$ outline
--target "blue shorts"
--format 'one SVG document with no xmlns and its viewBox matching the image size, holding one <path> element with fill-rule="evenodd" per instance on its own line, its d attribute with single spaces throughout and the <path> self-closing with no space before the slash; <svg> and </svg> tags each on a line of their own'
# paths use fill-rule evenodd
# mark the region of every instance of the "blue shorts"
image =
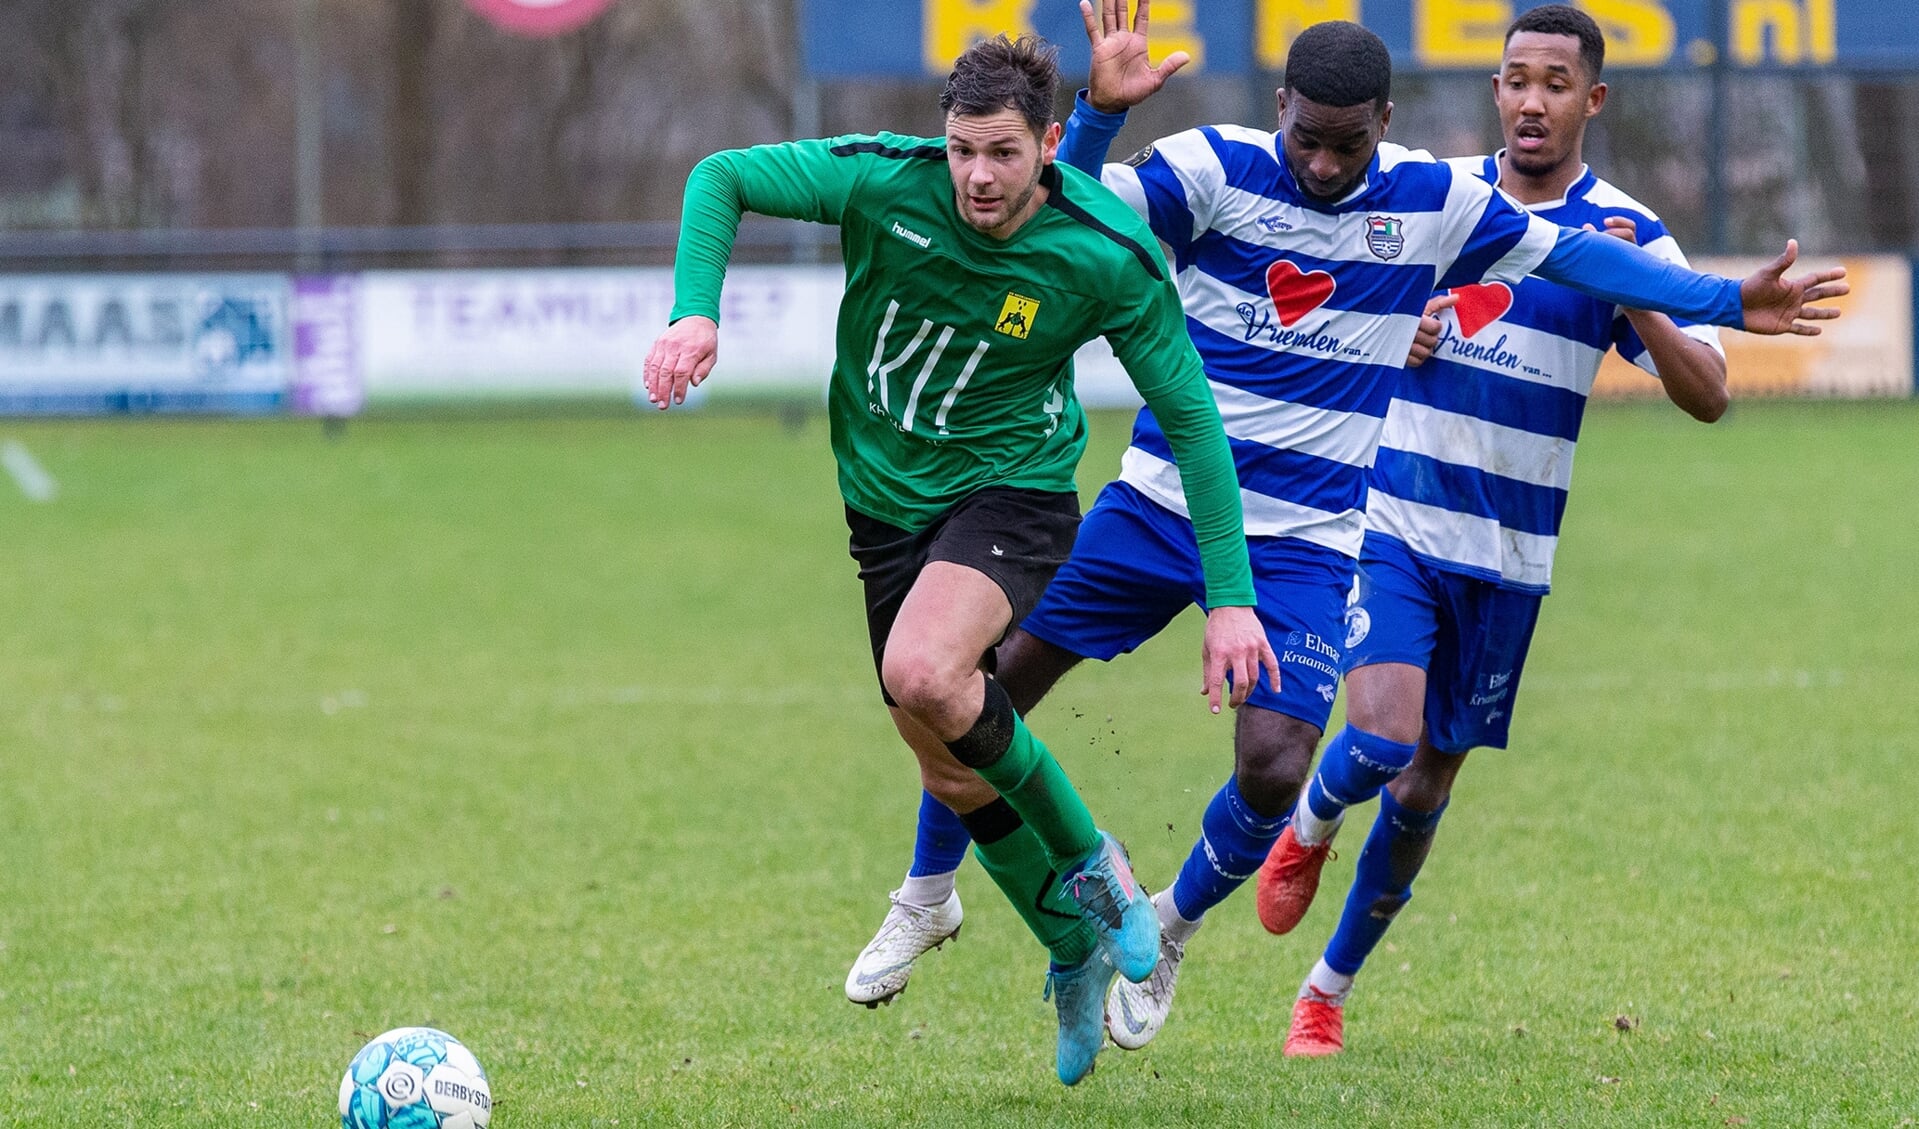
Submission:
<svg viewBox="0 0 1919 1129">
<path fill-rule="evenodd" d="M 1125 483 L 1109 483 L 1085 517 L 1070 555 L 1022 626 L 1028 633 L 1080 656 L 1106 661 L 1137 648 L 1191 604 L 1205 608 L 1205 582 L 1192 522 L 1150 501 Z M 1324 730 L 1337 693 L 1341 656 L 1338 646 L 1347 594 L 1353 579 L 1353 560 L 1337 551 L 1293 538 L 1248 539 L 1258 614 L 1281 666 L 1281 691 L 1275 693 L 1265 672 L 1249 697 L 1250 704 L 1294 717 Z"/>
<path fill-rule="evenodd" d="M 1427 671 L 1425 718 L 1430 742 L 1442 752 L 1460 754 L 1477 747 L 1505 748 L 1522 668 L 1536 624 L 1542 597 L 1436 568 L 1416 557 L 1396 538 L 1367 533 L 1344 632 L 1345 671 L 1380 663 L 1407 663 Z"/>
</svg>

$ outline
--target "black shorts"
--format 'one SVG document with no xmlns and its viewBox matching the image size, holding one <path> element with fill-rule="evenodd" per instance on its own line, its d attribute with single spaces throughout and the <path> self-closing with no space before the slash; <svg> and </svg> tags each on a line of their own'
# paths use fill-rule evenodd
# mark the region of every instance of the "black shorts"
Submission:
<svg viewBox="0 0 1919 1129">
<path fill-rule="evenodd" d="M 886 643 L 907 594 L 928 562 L 945 561 L 975 568 L 1000 585 L 1013 609 L 1009 626 L 1019 624 L 1036 605 L 1052 577 L 1070 553 L 1081 517 L 1077 494 L 992 486 L 966 497 L 924 529 L 912 533 L 847 507 L 846 518 L 850 530 L 849 553 L 856 560 L 864 587 L 870 640 L 876 673 L 881 672 Z M 896 704 L 881 682 L 882 696 L 889 706 Z M 990 670 L 991 652 L 983 656 Z"/>
</svg>

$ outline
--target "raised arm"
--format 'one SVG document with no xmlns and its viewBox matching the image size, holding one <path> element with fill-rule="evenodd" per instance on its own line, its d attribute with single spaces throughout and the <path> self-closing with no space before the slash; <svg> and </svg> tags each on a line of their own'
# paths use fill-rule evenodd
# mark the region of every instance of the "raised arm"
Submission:
<svg viewBox="0 0 1919 1129">
<path fill-rule="evenodd" d="M 1056 160 L 1103 180 L 1103 168 L 1108 150 L 1125 122 L 1126 112 L 1107 113 L 1094 108 L 1089 102 L 1085 90 L 1076 96 L 1074 109 L 1065 124 L 1062 140 L 1056 151 Z"/>
<path fill-rule="evenodd" d="M 1081 0 L 1079 5 L 1088 37 L 1091 59 L 1088 88 L 1079 94 L 1056 159 L 1098 177 L 1109 146 L 1123 124 L 1128 110 L 1157 92 L 1169 78 L 1191 60 L 1187 52 L 1174 52 L 1156 67 L 1150 64 L 1148 53 L 1149 1 L 1139 1 L 1130 29 L 1125 27 L 1126 0 L 1099 0 L 1098 16 L 1090 0 Z"/>
<path fill-rule="evenodd" d="M 1171 76 L 1191 61 L 1185 51 L 1174 52 L 1157 66 L 1149 64 L 1149 0 L 1139 0 L 1130 29 L 1125 26 L 1126 0 L 1100 0 L 1097 21 L 1091 0 L 1080 0 L 1079 6 L 1088 37 L 1091 59 L 1089 84 L 1091 105 L 1106 113 L 1122 113 L 1156 93 Z"/>
</svg>

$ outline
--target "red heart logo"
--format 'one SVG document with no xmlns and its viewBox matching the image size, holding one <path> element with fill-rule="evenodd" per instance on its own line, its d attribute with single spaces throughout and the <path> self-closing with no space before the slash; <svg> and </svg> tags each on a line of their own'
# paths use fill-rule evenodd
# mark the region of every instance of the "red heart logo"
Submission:
<svg viewBox="0 0 1919 1129">
<path fill-rule="evenodd" d="M 1512 289 L 1504 283 L 1496 282 L 1455 287 L 1449 291 L 1458 298 L 1454 311 L 1462 332 L 1469 338 L 1474 337 L 1481 329 L 1497 320 L 1510 310 L 1513 303 Z"/>
<path fill-rule="evenodd" d="M 1333 276 L 1324 271 L 1302 272 L 1291 260 L 1279 259 L 1267 269 L 1266 280 L 1280 325 L 1288 329 L 1306 315 L 1321 307 L 1334 293 L 1337 285 Z"/>
</svg>

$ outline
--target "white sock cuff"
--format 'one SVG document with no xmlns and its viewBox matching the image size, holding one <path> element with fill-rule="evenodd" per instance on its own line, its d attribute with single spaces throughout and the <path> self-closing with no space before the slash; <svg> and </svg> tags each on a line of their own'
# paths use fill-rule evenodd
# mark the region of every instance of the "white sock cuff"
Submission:
<svg viewBox="0 0 1919 1129">
<path fill-rule="evenodd" d="M 1313 784 L 1310 777 L 1307 784 L 1302 790 L 1292 818 L 1292 826 L 1295 840 L 1302 846 L 1313 846 L 1325 841 L 1335 833 L 1343 820 L 1344 810 L 1332 820 L 1321 819 L 1312 809 L 1307 798 Z"/>
<path fill-rule="evenodd" d="M 1197 931 L 1201 924 L 1200 920 L 1189 921 L 1180 915 L 1170 886 L 1152 898 L 1162 931 L 1176 941 L 1184 943 Z"/>
<path fill-rule="evenodd" d="M 957 870 L 941 874 L 905 877 L 897 893 L 897 900 L 905 904 L 933 908 L 942 905 L 955 892 Z"/>
<path fill-rule="evenodd" d="M 1309 989 L 1339 1004 L 1343 1003 L 1353 984 L 1355 977 L 1335 972 L 1321 958 L 1316 963 L 1301 987 L 1300 996 L 1305 998 Z"/>
</svg>

